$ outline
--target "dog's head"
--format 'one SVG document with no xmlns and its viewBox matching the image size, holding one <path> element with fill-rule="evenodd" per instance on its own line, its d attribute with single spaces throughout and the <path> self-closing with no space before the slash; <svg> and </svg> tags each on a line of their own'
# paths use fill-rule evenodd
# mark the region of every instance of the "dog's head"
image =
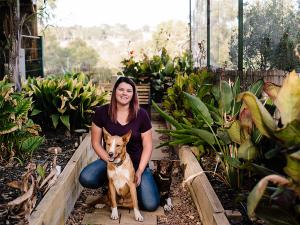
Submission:
<svg viewBox="0 0 300 225">
<path fill-rule="evenodd" d="M 110 163 L 111 162 L 113 162 L 117 164 L 121 162 L 125 159 L 126 155 L 126 146 L 130 139 L 131 135 L 131 130 L 127 133 L 121 137 L 116 135 L 112 136 L 105 128 L 103 128 L 104 140 L 105 140 L 106 148 L 107 153 L 108 153 Z"/>
</svg>

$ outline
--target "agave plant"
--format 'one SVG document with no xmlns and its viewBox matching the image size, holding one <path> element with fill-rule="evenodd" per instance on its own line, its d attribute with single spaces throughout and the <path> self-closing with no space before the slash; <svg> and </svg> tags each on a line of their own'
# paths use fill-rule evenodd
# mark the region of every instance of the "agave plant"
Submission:
<svg viewBox="0 0 300 225">
<path fill-rule="evenodd" d="M 25 97 L 24 93 L 18 92 L 14 92 L 13 85 L 12 83 L 9 83 L 6 76 L 0 83 L 0 144 L 1 142 L 0 151 L 1 149 L 0 156 L 2 158 L 14 157 L 23 158 L 24 154 L 28 155 L 33 153 L 40 145 L 43 142 L 44 138 L 39 136 L 38 134 L 41 129 L 39 125 L 33 123 L 32 120 L 28 119 L 28 112 L 32 106 L 32 102 L 31 98 Z"/>
</svg>

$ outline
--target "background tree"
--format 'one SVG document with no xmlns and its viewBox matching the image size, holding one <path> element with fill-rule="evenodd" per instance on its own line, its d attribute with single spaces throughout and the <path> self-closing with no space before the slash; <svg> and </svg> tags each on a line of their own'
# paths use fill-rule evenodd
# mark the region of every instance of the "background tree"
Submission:
<svg viewBox="0 0 300 225">
<path fill-rule="evenodd" d="M 158 25 L 152 35 L 152 48 L 153 54 L 154 54 L 160 51 L 164 48 L 166 48 L 167 52 L 172 56 L 176 55 L 176 53 L 181 52 L 188 49 L 188 43 L 189 39 L 188 34 L 188 27 L 186 23 L 180 21 L 176 22 L 172 21 L 167 21 L 169 22 L 164 22 Z"/>
<path fill-rule="evenodd" d="M 277 69 L 290 70 L 295 68 L 295 57 L 292 50 L 294 48 L 295 44 L 299 42 L 299 31 L 298 27 L 300 22 L 299 11 L 297 7 L 296 1 L 284 0 L 257 0 L 254 2 L 248 3 L 244 8 L 244 68 L 249 69 L 258 69 L 263 70 L 275 68 Z M 238 50 L 237 45 L 237 35 L 235 32 L 231 37 L 230 57 L 235 58 Z M 236 60 L 232 62 L 236 65 Z"/>
<path fill-rule="evenodd" d="M 121 61 L 129 56 L 129 52 L 134 52 L 137 60 L 145 54 L 150 57 L 154 55 L 159 54 L 162 47 L 167 47 L 169 55 L 173 56 L 178 55 L 188 47 L 187 24 L 180 22 L 171 21 L 159 24 L 156 28 L 150 28 L 149 26 L 145 26 L 139 29 L 129 29 L 127 25 L 122 24 L 110 25 L 103 25 L 95 27 L 84 27 L 80 26 L 64 27 L 49 27 L 44 31 L 45 49 L 44 53 L 45 57 L 46 74 L 53 73 L 61 73 L 70 69 L 90 69 L 90 72 L 95 75 L 93 79 L 97 80 L 103 77 L 107 80 L 107 77 L 112 74 L 116 74 L 121 68 Z"/>
</svg>

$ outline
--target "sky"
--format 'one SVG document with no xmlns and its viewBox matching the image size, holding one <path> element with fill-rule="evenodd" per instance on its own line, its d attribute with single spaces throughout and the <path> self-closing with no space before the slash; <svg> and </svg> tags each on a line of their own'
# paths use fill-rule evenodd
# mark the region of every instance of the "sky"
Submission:
<svg viewBox="0 0 300 225">
<path fill-rule="evenodd" d="M 62 26 L 82 25 L 83 26 L 96 26 L 104 24 L 113 25 L 118 23 L 122 24 L 126 24 L 129 28 L 136 29 L 140 28 L 146 25 L 153 27 L 162 22 L 170 20 L 180 20 L 188 23 L 189 19 L 189 0 L 86 0 L 82 1 L 78 0 L 57 0 L 57 7 L 55 11 L 55 18 L 52 22 L 53 25 Z"/>
</svg>

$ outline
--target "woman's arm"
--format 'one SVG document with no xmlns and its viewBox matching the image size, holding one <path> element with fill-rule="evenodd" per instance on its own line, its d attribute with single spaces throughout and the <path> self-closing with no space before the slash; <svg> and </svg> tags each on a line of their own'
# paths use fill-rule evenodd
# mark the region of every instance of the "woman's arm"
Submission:
<svg viewBox="0 0 300 225">
<path fill-rule="evenodd" d="M 104 148 L 103 148 L 101 144 L 102 142 L 102 128 L 99 127 L 93 123 L 92 122 L 91 137 L 92 146 L 97 155 L 103 160 L 106 161 L 108 161 L 108 155 Z"/>
<path fill-rule="evenodd" d="M 138 169 L 136 172 L 136 182 L 137 186 L 140 184 L 141 180 L 141 176 L 149 161 L 151 157 L 153 144 L 152 141 L 152 131 L 150 128 L 149 130 L 141 134 L 142 139 L 143 149 L 142 153 L 141 158 Z"/>
</svg>

